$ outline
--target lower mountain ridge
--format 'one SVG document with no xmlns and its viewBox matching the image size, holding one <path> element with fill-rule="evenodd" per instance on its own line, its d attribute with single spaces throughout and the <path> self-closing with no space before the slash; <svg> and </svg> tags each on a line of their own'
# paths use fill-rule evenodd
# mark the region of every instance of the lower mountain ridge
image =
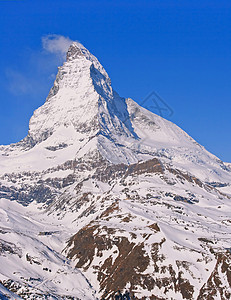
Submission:
<svg viewBox="0 0 231 300">
<path fill-rule="evenodd" d="M 54 84 L 44 105 L 36 110 L 31 120 L 27 137 L 18 143 L 0 147 L 0 299 L 171 299 L 175 300 L 190 299 L 200 300 L 231 299 L 231 165 L 223 162 L 206 150 L 176 125 L 142 108 L 131 99 L 124 99 L 112 90 L 110 79 L 98 60 L 80 43 L 74 41 L 67 53 L 67 60 L 59 70 Z"/>
</svg>

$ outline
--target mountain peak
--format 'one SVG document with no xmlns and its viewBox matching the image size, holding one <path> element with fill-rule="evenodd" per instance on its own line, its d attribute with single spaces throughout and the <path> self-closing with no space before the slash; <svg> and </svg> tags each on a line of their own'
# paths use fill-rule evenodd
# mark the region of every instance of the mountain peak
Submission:
<svg viewBox="0 0 231 300">
<path fill-rule="evenodd" d="M 96 57 L 79 42 L 73 42 L 70 46 L 67 52 L 67 61 L 60 66 L 54 83 L 44 104 L 35 111 L 29 122 L 29 131 L 27 137 L 11 149 L 26 151 L 34 148 L 34 152 L 38 148 L 44 150 L 44 154 L 51 163 L 47 150 L 52 149 L 70 149 L 72 158 L 79 154 L 84 155 L 89 152 L 96 151 L 103 152 L 106 159 L 111 162 L 116 163 L 128 163 L 137 161 L 136 157 L 129 148 L 129 156 L 126 151 L 122 149 L 120 154 L 117 145 L 125 142 L 131 144 L 139 139 L 133 128 L 129 117 L 128 108 L 125 99 L 120 97 L 112 88 L 110 79 L 107 73 Z"/>
<path fill-rule="evenodd" d="M 81 50 L 82 47 L 83 49 L 83 45 L 81 45 L 81 44 L 77 42 L 73 42 L 69 47 L 66 55 L 66 59 L 67 61 L 71 61 L 79 57 L 79 56 L 83 56 L 83 54 Z"/>
</svg>

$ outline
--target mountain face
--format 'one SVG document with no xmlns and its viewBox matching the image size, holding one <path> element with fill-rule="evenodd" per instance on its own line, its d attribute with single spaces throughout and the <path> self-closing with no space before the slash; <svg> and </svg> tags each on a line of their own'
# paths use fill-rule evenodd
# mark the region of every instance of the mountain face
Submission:
<svg viewBox="0 0 231 300">
<path fill-rule="evenodd" d="M 56 79 L 44 104 L 35 111 L 30 121 L 28 135 L 18 143 L 0 147 L 0 298 L 21 299 L 123 299 L 206 299 L 231 299 L 231 230 L 231 164 L 224 163 L 206 150 L 177 126 L 141 107 L 131 99 L 123 99 L 112 89 L 110 78 L 98 60 L 81 43 L 75 42 L 69 48 L 66 61 L 59 69 Z"/>
</svg>

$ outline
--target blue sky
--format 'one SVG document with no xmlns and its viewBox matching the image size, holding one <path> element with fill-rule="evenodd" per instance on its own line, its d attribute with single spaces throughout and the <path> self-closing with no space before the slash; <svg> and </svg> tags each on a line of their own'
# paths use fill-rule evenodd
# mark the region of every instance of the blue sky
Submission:
<svg viewBox="0 0 231 300">
<path fill-rule="evenodd" d="M 32 0 L 0 0 L 0 86 L 1 90 L 0 103 L 0 145 L 18 141 L 27 135 L 29 120 L 35 109 L 43 104 L 54 80 L 58 65 L 62 64 L 62 49 L 57 48 L 51 49 L 43 42 L 50 40 L 49 36 L 54 34 L 82 42 L 101 62 L 111 77 L 113 87 L 121 96 L 132 98 L 155 112 L 155 105 L 150 105 L 150 98 L 144 103 L 144 99 L 154 91 L 161 97 L 162 112 L 164 116 L 178 125 L 211 152 L 223 160 L 231 162 L 231 54 L 231 1 L 187 1 L 120 1 Z"/>
</svg>

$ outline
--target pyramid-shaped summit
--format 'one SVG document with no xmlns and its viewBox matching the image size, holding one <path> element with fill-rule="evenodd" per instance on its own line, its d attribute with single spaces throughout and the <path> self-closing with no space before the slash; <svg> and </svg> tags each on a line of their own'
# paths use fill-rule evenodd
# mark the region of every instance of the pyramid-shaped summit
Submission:
<svg viewBox="0 0 231 300">
<path fill-rule="evenodd" d="M 122 98 L 113 90 L 109 76 L 97 59 L 80 42 L 73 42 L 68 49 L 66 61 L 59 69 L 54 83 L 44 104 L 35 111 L 30 121 L 28 135 L 18 143 L 0 147 L 0 298 L 3 290 L 10 289 L 25 298 L 41 299 L 41 295 L 54 299 L 141 299 L 230 299 L 230 232 L 231 170 L 229 166 L 207 151 L 176 125 L 143 108 L 131 99 Z"/>
<path fill-rule="evenodd" d="M 40 142 L 55 134 L 58 140 L 66 135 L 69 137 L 70 133 L 75 135 L 75 140 L 83 139 L 82 135 L 84 134 L 84 139 L 93 139 L 97 136 L 102 135 L 108 138 L 117 133 L 132 137 L 135 135 L 129 122 L 129 118 L 126 106 L 125 99 L 119 97 L 112 89 L 110 78 L 104 69 L 95 57 L 84 47 L 81 44 L 74 42 L 69 48 L 67 52 L 67 60 L 59 70 L 53 86 L 44 105 L 36 110 L 30 122 L 29 136 L 35 141 Z M 60 143 L 67 143 L 64 141 L 60 140 Z M 62 137 L 58 137 L 61 131 Z"/>
<path fill-rule="evenodd" d="M 1 148 L 3 153 L 6 157 L 6 162 L 8 166 L 8 155 L 12 159 L 17 156 L 17 162 L 13 164 L 16 169 L 43 170 L 61 163 L 81 157 L 95 151 L 109 162 L 115 164 L 122 163 L 129 164 L 155 157 L 158 152 L 162 153 L 170 150 L 178 153 L 189 149 L 193 153 L 200 151 L 200 159 L 210 160 L 210 155 L 190 137 L 177 126 L 158 116 L 149 112 L 141 107 L 131 99 L 123 99 L 113 90 L 109 76 L 95 56 L 90 53 L 80 42 L 73 42 L 68 49 L 66 62 L 59 69 L 55 81 L 44 104 L 36 110 L 30 120 L 28 136 L 17 144 Z M 26 152 L 30 153 L 29 163 L 25 164 L 24 156 Z M 38 152 L 45 164 L 38 163 L 36 156 Z M 47 159 L 51 150 L 53 158 Z M 22 154 L 23 159 L 19 160 Z"/>
<path fill-rule="evenodd" d="M 45 103 L 35 111 L 30 121 L 28 134 L 26 138 L 18 144 L 11 147 L 11 150 L 15 149 L 19 153 L 34 148 L 39 148 L 40 153 L 50 149 L 61 149 L 63 144 L 67 146 L 71 155 L 70 159 L 74 158 L 75 153 L 82 149 L 81 153 L 84 155 L 89 151 L 102 148 L 105 153 L 105 144 L 109 145 L 120 140 L 126 140 L 132 143 L 139 138 L 135 133 L 130 120 L 127 105 L 125 99 L 120 97 L 111 87 L 111 81 L 107 73 L 97 59 L 83 46 L 79 42 L 74 42 L 69 48 L 67 52 L 67 60 L 59 69 L 53 86 L 50 91 Z M 121 158 L 115 158 L 119 154 L 117 150 L 115 157 L 111 157 L 109 152 L 107 159 L 117 162 L 118 161 L 128 162 L 121 152 Z M 70 151 L 72 147 L 74 152 Z"/>
</svg>

